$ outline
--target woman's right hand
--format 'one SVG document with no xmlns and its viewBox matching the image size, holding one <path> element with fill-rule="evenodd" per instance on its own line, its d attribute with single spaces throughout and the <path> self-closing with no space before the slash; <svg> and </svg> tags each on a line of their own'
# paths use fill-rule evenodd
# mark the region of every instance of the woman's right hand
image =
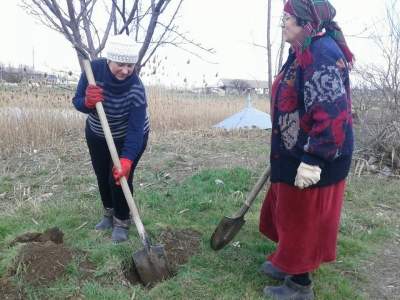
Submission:
<svg viewBox="0 0 400 300">
<path fill-rule="evenodd" d="M 103 90 L 101 87 L 94 85 L 89 84 L 86 89 L 85 106 L 90 109 L 94 109 L 96 105 L 96 103 L 101 102 L 104 100 L 103 94 Z"/>
</svg>

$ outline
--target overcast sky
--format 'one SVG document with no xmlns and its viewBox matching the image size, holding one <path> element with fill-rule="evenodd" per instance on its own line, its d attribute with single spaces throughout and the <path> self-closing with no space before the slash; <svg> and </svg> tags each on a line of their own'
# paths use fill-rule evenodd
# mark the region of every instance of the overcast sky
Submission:
<svg viewBox="0 0 400 300">
<path fill-rule="evenodd" d="M 216 63 L 209 63 L 193 57 L 186 53 L 175 49 L 163 49 L 161 54 L 169 59 L 164 63 L 165 75 L 156 77 L 163 83 L 181 85 L 182 80 L 186 77 L 190 85 L 200 85 L 204 77 L 206 81 L 213 85 L 216 72 L 220 78 L 240 78 L 266 80 L 266 51 L 262 48 L 253 45 L 254 43 L 266 45 L 266 0 L 185 0 L 178 21 L 179 26 L 196 40 L 206 46 L 216 50 L 216 55 L 205 57 Z M 32 65 L 34 60 L 36 69 L 47 71 L 69 70 L 80 72 L 75 53 L 63 36 L 45 27 L 28 15 L 18 6 L 19 0 L 14 1 L 1 1 L 0 8 L 0 36 L 2 40 L 0 51 L 0 62 L 15 65 L 23 64 Z M 348 43 L 356 56 L 358 63 L 367 63 L 375 60 L 378 55 L 371 40 L 353 36 L 362 33 L 373 24 L 379 23 L 384 17 L 385 0 L 330 0 L 337 10 L 336 19 L 348 38 Z M 282 0 L 273 0 L 273 27 L 272 34 L 274 45 L 278 45 L 280 41 L 280 29 L 278 25 L 282 8 Z M 191 63 L 187 64 L 189 58 Z M 148 78 L 143 79 L 150 82 Z"/>
</svg>

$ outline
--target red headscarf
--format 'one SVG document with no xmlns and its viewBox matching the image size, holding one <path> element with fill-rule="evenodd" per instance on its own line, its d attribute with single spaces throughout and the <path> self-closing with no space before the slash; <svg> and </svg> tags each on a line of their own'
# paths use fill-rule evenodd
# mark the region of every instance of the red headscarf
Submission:
<svg viewBox="0 0 400 300">
<path fill-rule="evenodd" d="M 284 7 L 284 11 L 289 14 L 305 21 L 306 22 L 301 33 L 292 44 L 292 46 L 296 54 L 296 59 L 303 68 L 312 63 L 312 56 L 309 47 L 312 41 L 312 38 L 324 29 L 328 35 L 332 37 L 337 43 L 341 49 L 347 61 L 352 65 L 354 60 L 354 56 L 348 47 L 342 31 L 336 22 L 333 21 L 336 14 L 336 10 L 330 3 L 328 0 L 323 1 L 307 0 L 288 0 Z"/>
</svg>

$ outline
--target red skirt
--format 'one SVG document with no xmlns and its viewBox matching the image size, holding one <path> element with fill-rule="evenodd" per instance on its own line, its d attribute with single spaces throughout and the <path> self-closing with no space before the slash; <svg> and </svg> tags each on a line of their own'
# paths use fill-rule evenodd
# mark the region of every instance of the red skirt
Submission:
<svg viewBox="0 0 400 300">
<path fill-rule="evenodd" d="M 336 246 L 345 186 L 345 179 L 337 183 L 326 187 L 310 188 L 302 190 L 284 183 L 272 183 L 267 194 L 261 209 L 259 229 L 261 233 L 277 243 L 277 249 L 266 258 L 271 261 L 274 266 L 289 274 L 299 274 L 312 271 L 318 268 L 321 263 L 334 261 L 336 257 Z"/>
</svg>

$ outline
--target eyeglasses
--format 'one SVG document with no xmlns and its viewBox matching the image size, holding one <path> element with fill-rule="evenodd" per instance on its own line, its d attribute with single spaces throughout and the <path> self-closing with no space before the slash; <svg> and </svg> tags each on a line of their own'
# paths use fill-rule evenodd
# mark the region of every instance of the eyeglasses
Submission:
<svg viewBox="0 0 400 300">
<path fill-rule="evenodd" d="M 284 27 L 286 22 L 291 19 L 295 17 L 291 15 L 285 12 L 284 12 L 281 18 L 281 23 L 280 21 L 281 27 Z"/>
</svg>

